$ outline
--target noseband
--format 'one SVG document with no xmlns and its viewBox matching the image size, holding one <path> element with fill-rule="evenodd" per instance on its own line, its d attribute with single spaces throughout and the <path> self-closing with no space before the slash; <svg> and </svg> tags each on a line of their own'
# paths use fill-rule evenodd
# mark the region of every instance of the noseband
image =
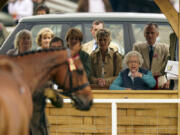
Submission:
<svg viewBox="0 0 180 135">
<path fill-rule="evenodd" d="M 67 96 L 71 96 L 72 93 L 77 91 L 80 90 L 84 89 L 85 87 L 89 86 L 89 82 L 88 82 L 76 87 L 73 87 L 73 82 L 72 77 L 73 79 L 73 74 L 71 73 L 76 72 L 78 73 L 76 74 L 82 75 L 84 71 L 76 68 L 75 64 L 74 63 L 74 59 L 79 59 L 79 55 L 74 57 L 74 58 L 71 57 L 71 53 L 70 49 L 67 49 L 68 53 L 68 61 L 65 63 L 68 65 L 68 69 L 66 75 L 63 85 L 62 89 L 64 89 L 66 80 L 67 80 L 67 79 L 69 75 L 69 83 L 70 89 L 67 91 L 60 92 L 62 93 L 62 94 Z"/>
</svg>

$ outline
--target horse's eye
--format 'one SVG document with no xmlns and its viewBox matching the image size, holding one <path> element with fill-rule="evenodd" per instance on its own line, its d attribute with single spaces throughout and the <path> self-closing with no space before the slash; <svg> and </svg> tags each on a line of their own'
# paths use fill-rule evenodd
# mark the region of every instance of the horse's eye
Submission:
<svg viewBox="0 0 180 135">
<path fill-rule="evenodd" d="M 83 70 L 81 69 L 77 69 L 76 72 L 81 75 L 83 74 Z"/>
</svg>

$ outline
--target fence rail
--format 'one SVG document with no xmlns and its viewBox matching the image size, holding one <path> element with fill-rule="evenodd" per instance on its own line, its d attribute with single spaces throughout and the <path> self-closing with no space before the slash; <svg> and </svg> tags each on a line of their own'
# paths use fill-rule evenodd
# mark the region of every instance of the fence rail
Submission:
<svg viewBox="0 0 180 135">
<path fill-rule="evenodd" d="M 123 104 L 127 103 L 129 104 L 130 103 L 137 103 L 141 104 L 148 103 L 155 103 L 153 104 L 158 103 L 180 103 L 180 99 L 94 99 L 93 102 L 96 103 L 111 103 L 112 120 L 112 135 L 117 135 L 117 126 L 118 128 L 117 121 L 117 104 L 120 103 L 125 103 Z M 64 99 L 64 103 L 71 103 L 71 100 L 69 99 Z"/>
</svg>

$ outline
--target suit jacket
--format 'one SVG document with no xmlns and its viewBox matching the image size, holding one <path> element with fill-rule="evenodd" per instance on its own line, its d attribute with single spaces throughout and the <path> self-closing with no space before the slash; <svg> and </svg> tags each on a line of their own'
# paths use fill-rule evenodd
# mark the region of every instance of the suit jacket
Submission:
<svg viewBox="0 0 180 135">
<path fill-rule="evenodd" d="M 77 12 L 88 12 L 89 10 L 89 4 L 88 0 L 79 0 L 78 5 Z M 112 12 L 112 8 L 110 3 L 109 0 L 103 0 L 106 12 Z"/>
<path fill-rule="evenodd" d="M 177 37 L 175 33 L 171 33 L 170 36 L 170 45 L 169 50 L 170 56 L 170 60 L 175 60 L 175 55 L 176 47 Z"/>
<path fill-rule="evenodd" d="M 143 43 L 138 43 L 134 44 L 133 49 L 134 50 L 139 52 L 142 56 L 144 60 L 144 62 L 142 66 L 142 68 L 146 69 L 151 71 L 153 75 L 163 75 L 164 73 L 165 67 L 168 59 L 169 53 L 169 49 L 167 44 L 157 43 L 155 44 L 154 49 L 154 53 L 152 61 L 152 64 L 150 68 L 149 52 L 149 47 L 148 47 L 149 45 L 145 42 Z"/>
<path fill-rule="evenodd" d="M 94 40 L 93 40 L 91 41 L 90 41 L 82 45 L 82 50 L 86 52 L 90 55 L 93 51 L 92 48 L 93 50 Z M 109 47 L 113 49 L 114 51 L 118 51 L 119 50 L 117 45 L 116 45 L 111 42 L 110 43 Z"/>
</svg>

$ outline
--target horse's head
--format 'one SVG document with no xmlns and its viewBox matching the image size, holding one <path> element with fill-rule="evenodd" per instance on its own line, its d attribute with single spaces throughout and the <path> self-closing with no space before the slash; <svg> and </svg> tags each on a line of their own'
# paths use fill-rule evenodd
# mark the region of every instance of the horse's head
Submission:
<svg viewBox="0 0 180 135">
<path fill-rule="evenodd" d="M 74 104 L 77 109 L 84 110 L 89 110 L 92 104 L 92 94 L 86 74 L 86 73 L 81 62 L 79 55 L 78 55 L 71 57 L 72 55 L 69 55 L 69 57 L 66 63 L 58 67 L 54 78 L 59 87 L 63 89 L 63 94 L 70 97 L 74 102 Z M 70 50 L 69 53 L 70 54 Z"/>
</svg>

